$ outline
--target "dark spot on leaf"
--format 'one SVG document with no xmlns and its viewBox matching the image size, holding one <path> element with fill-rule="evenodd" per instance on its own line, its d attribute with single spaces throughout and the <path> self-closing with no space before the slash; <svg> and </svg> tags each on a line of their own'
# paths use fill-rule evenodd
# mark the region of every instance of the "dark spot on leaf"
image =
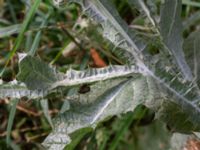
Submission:
<svg viewBox="0 0 200 150">
<path fill-rule="evenodd" d="M 88 84 L 84 84 L 79 88 L 78 93 L 83 94 L 88 93 L 90 90 L 90 86 Z"/>
<path fill-rule="evenodd" d="M 11 35 L 12 37 L 17 38 L 18 34 L 19 33 L 15 33 Z"/>
</svg>

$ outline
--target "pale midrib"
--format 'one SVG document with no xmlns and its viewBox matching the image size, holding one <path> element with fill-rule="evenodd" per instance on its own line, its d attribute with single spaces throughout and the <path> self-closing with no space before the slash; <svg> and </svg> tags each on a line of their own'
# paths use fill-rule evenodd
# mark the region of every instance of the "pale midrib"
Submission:
<svg viewBox="0 0 200 150">
<path fill-rule="evenodd" d="M 61 81 L 56 82 L 52 85 L 51 89 L 52 89 L 59 86 L 69 86 L 82 84 L 86 83 L 90 83 L 98 81 L 102 81 L 114 78 L 130 76 L 133 74 L 135 74 L 139 73 L 139 72 L 133 69 L 131 69 L 126 71 L 122 70 L 116 70 L 118 71 L 113 70 L 110 72 L 95 74 L 87 77 L 81 78 L 81 77 L 79 78 L 69 79 L 69 77 L 68 77 L 65 79 Z M 106 67 L 104 71 L 110 69 Z M 77 71 L 77 75 L 78 74 L 81 72 Z M 69 72 L 68 74 L 70 74 Z"/>
<path fill-rule="evenodd" d="M 100 109 L 93 119 L 90 123 L 90 124 L 94 124 L 100 117 L 104 112 L 105 110 L 109 105 L 110 104 L 114 101 L 112 100 L 115 100 L 116 96 L 121 92 L 119 91 L 122 91 L 125 86 L 128 82 L 129 81 L 125 81 L 125 83 L 119 83 L 124 85 L 121 85 L 121 87 L 118 87 L 120 88 L 116 91 L 115 92 L 114 96 L 113 94 L 112 97 L 107 101 L 106 101 L 105 105 L 102 107 Z"/>
<path fill-rule="evenodd" d="M 178 0 L 175 0 L 175 4 L 173 10 L 174 8 L 174 11 L 172 19 L 173 20 L 170 26 L 169 31 L 167 37 L 167 39 L 170 39 L 171 38 L 171 34 L 175 23 L 176 21 L 176 17 L 178 6 Z"/>
<path fill-rule="evenodd" d="M 147 16 L 151 22 L 153 26 L 156 26 L 156 24 L 153 18 L 152 17 L 150 12 L 145 4 L 143 0 L 138 0 L 138 1 L 143 9 Z"/>
</svg>

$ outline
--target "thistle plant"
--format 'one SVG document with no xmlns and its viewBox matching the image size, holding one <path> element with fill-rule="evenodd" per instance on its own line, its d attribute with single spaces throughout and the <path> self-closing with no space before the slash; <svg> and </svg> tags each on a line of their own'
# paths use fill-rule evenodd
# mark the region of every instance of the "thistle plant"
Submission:
<svg viewBox="0 0 200 150">
<path fill-rule="evenodd" d="M 63 149 L 73 141 L 71 135 L 77 131 L 86 128 L 90 128 L 95 129 L 97 125 L 112 116 L 118 116 L 130 112 L 134 112 L 138 106 L 143 105 L 155 113 L 155 120 L 160 120 L 166 124 L 173 132 L 172 138 L 193 137 L 197 138 L 200 127 L 200 106 L 199 71 L 198 58 L 200 45 L 200 40 L 198 36 L 199 30 L 196 31 L 184 39 L 183 34 L 183 29 L 186 28 L 186 22 L 182 23 L 182 0 L 167 0 L 161 2 L 160 13 L 158 16 L 156 2 L 149 0 L 127 0 L 130 6 L 135 7 L 138 11 L 140 15 L 145 21 L 144 25 L 149 31 L 133 28 L 124 21 L 113 3 L 107 0 L 54 0 L 55 5 L 59 6 L 77 4 L 81 9 L 83 14 L 94 24 L 98 26 L 97 30 L 111 46 L 110 52 L 114 53 L 120 58 L 127 61 L 122 65 L 109 65 L 103 68 L 91 68 L 80 71 L 70 68 L 64 73 L 57 70 L 53 65 L 49 65 L 39 58 L 27 53 L 20 54 L 19 65 L 19 72 L 15 82 L 1 85 L 1 97 L 20 98 L 26 96 L 33 99 L 47 100 L 47 97 L 53 93 L 65 101 L 63 105 L 69 104 L 69 109 L 64 110 L 51 120 L 51 118 L 47 118 L 52 127 L 52 131 L 46 138 L 42 144 L 45 148 L 52 149 Z M 79 87 L 86 84 L 89 86 L 89 90 L 81 94 L 77 91 L 73 93 L 73 97 L 68 97 L 66 93 L 67 89 L 71 89 Z M 152 45 L 156 44 L 158 52 L 152 54 Z M 61 91 L 62 95 L 58 95 L 57 91 Z"/>
</svg>

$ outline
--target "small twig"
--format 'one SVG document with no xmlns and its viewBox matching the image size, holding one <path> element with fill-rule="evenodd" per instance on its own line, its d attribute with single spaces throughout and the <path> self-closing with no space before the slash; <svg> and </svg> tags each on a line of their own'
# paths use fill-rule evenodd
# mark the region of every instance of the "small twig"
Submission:
<svg viewBox="0 0 200 150">
<path fill-rule="evenodd" d="M 25 32 L 25 34 L 29 32 L 36 32 L 44 30 L 58 29 L 59 29 L 62 27 L 58 25 L 50 25 L 48 26 L 38 27 L 34 27 L 34 26 Z M 66 28 L 70 26 L 69 24 L 65 25 L 61 25 L 65 28 Z"/>
<path fill-rule="evenodd" d="M 44 133 L 41 133 L 41 134 L 30 137 L 26 137 L 27 142 L 33 141 L 37 139 L 48 135 L 50 133 L 48 132 Z"/>
<path fill-rule="evenodd" d="M 152 31 L 151 28 L 137 25 L 131 25 L 128 27 L 135 29 L 145 31 Z"/>
<path fill-rule="evenodd" d="M 84 49 L 81 44 L 77 41 L 76 40 L 73 36 L 72 34 L 71 36 L 71 34 L 67 29 L 62 26 L 61 27 L 62 31 L 73 41 L 80 50 L 84 50 Z"/>
<path fill-rule="evenodd" d="M 33 128 L 29 127 L 21 129 L 16 129 L 11 132 L 13 133 L 18 132 L 22 133 L 30 131 L 34 131 L 41 130 L 44 128 L 42 126 L 38 127 L 31 127 Z M 0 137 L 5 137 L 7 133 L 7 131 L 6 131 L 2 133 L 0 133 Z"/>
<path fill-rule="evenodd" d="M 37 112 L 31 111 L 33 110 L 28 109 L 23 106 L 19 104 L 15 107 L 17 107 L 17 109 L 29 115 L 31 115 L 35 117 L 39 117 L 44 113 L 41 111 Z M 49 110 L 49 114 L 52 114 L 50 115 L 58 113 L 59 111 L 56 109 L 52 110 Z M 8 99 L 6 99 L 4 100 L 6 104 L 9 104 L 10 103 Z"/>
<path fill-rule="evenodd" d="M 107 55 L 106 56 L 111 58 L 119 64 L 121 65 L 125 65 L 124 64 L 121 60 L 114 56 L 108 51 L 104 50 L 105 49 L 99 46 L 97 46 L 98 49 L 103 53 L 105 54 L 103 55 Z"/>
<path fill-rule="evenodd" d="M 37 117 L 41 115 L 41 112 L 35 112 L 29 109 L 24 108 L 22 105 L 18 104 L 16 107 L 17 109 L 29 115 L 31 115 L 35 117 Z M 5 99 L 5 103 L 8 104 L 11 102 L 7 99 Z"/>
<path fill-rule="evenodd" d="M 85 41 L 89 42 L 90 43 L 91 43 L 89 47 L 93 47 L 102 52 L 103 54 L 112 59 L 116 62 L 121 65 L 125 64 L 124 63 L 110 52 L 106 49 L 103 47 L 99 46 L 99 44 L 94 41 L 89 37 L 88 36 L 84 37 L 80 37 L 79 35 L 79 39 Z"/>
</svg>

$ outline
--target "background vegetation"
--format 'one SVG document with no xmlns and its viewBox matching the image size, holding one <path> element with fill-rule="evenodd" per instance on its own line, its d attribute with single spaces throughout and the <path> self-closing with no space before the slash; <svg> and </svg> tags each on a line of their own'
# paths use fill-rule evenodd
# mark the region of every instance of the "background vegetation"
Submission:
<svg viewBox="0 0 200 150">
<path fill-rule="evenodd" d="M 102 36 L 97 29 L 99 26 L 87 18 L 82 12 L 80 6 L 73 4 L 64 6 L 58 9 L 54 6 L 50 0 L 39 1 L 23 0 L 18 1 L 14 0 L 0 0 L 0 68 L 3 73 L 1 75 L 1 84 L 15 80 L 19 71 L 18 66 L 18 53 L 27 53 L 31 55 L 35 54 L 42 60 L 56 67 L 59 71 L 64 72 L 70 68 L 81 70 L 88 68 L 98 68 L 105 67 L 111 64 L 115 64 L 119 65 L 126 64 L 126 60 L 122 58 L 116 53 L 111 51 L 111 45 Z M 86 128 L 72 134 L 73 142 L 65 148 L 68 150 L 77 149 L 84 149 L 91 150 L 96 149 L 100 150 L 109 149 L 144 150 L 148 148 L 150 150 L 162 150 L 169 149 L 170 137 L 173 132 L 168 125 L 154 119 L 155 114 L 144 106 L 140 105 L 132 112 L 118 116 L 111 117 L 101 123 L 93 130 Z M 48 105 L 49 109 L 47 113 L 42 102 L 22 97 L 18 104 L 10 98 L 5 98 L 0 100 L 0 149 L 44 149 L 40 144 L 51 131 L 51 118 L 55 116 L 66 109 L 62 104 L 62 100 L 53 96 L 48 97 Z M 147 26 L 145 20 L 134 6 L 130 6 L 125 0 L 112 0 L 121 16 L 128 24 L 131 28 L 151 33 L 151 28 Z M 184 38 L 187 38 L 195 30 L 199 29 L 200 15 L 200 2 L 197 1 L 183 0 L 182 11 L 182 18 L 184 21 Z M 200 143 L 197 139 L 193 139 L 184 147 L 188 150 L 192 147 L 196 147 L 200 149 Z M 151 53 L 155 54 L 159 52 L 159 43 L 152 43 L 151 48 Z M 86 84 L 76 89 L 80 94 L 90 90 Z M 157 0 L 156 3 L 157 8 L 154 8 L 159 15 L 160 9 L 161 1 Z M 72 94 L 74 90 L 69 90 L 68 95 Z M 5 136 L 10 134 L 11 138 L 7 136 L 7 141 Z"/>
</svg>

